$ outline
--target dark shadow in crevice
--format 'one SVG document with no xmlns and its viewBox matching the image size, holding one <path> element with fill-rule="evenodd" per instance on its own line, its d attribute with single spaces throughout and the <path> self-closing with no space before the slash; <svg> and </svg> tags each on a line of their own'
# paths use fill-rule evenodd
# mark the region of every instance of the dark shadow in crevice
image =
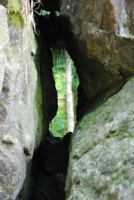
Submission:
<svg viewBox="0 0 134 200">
<path fill-rule="evenodd" d="M 109 97 L 111 95 L 115 92 L 118 88 L 114 90 L 110 93 L 107 93 L 107 89 L 111 86 L 118 85 L 121 87 L 122 79 L 115 77 L 115 81 L 111 74 L 107 73 L 101 63 L 94 59 L 90 59 L 86 57 L 86 52 L 81 53 L 80 47 L 76 39 L 74 38 L 69 20 L 69 19 L 63 16 L 56 16 L 56 13 L 52 11 L 49 16 L 36 16 L 37 29 L 38 35 L 38 40 L 40 52 L 39 51 L 40 61 L 40 75 L 42 83 L 42 87 L 45 117 L 47 127 L 46 134 L 41 144 L 34 154 L 33 163 L 33 183 L 32 196 L 31 200 L 65 200 L 65 184 L 68 165 L 69 151 L 69 146 L 71 133 L 67 134 L 63 139 L 56 138 L 48 131 L 51 120 L 55 117 L 57 110 L 57 94 L 54 81 L 52 69 L 53 65 L 53 60 L 52 55 L 51 48 L 65 48 L 68 52 L 73 61 L 76 68 L 80 83 L 78 90 L 78 95 L 77 118 L 79 120 L 86 113 L 89 108 L 90 104 L 92 108 L 100 104 L 104 101 L 105 96 Z M 106 80 L 107 84 L 104 84 Z M 82 43 L 81 46 L 82 49 Z"/>
<path fill-rule="evenodd" d="M 33 177 L 32 185 L 32 189 L 31 200 L 65 200 L 65 185 L 68 165 L 69 155 L 69 145 L 70 141 L 71 133 L 69 133 L 62 138 L 57 138 L 53 136 L 49 131 L 49 125 L 51 121 L 55 116 L 58 108 L 57 101 L 57 92 L 55 86 L 52 69 L 53 67 L 53 60 L 52 55 L 51 48 L 63 48 L 64 44 L 63 39 L 63 33 L 61 30 L 61 24 L 62 18 L 57 16 L 53 13 L 51 13 L 50 16 L 36 16 L 37 30 L 38 34 L 37 39 L 39 47 L 39 54 L 40 74 L 42 86 L 43 104 L 43 111 L 45 114 L 45 123 L 47 127 L 46 132 L 42 141 L 39 147 L 35 152 L 32 162 L 32 179 Z"/>
<path fill-rule="evenodd" d="M 47 11 L 53 12 L 56 11 L 60 11 L 61 1 L 63 0 L 44 0 L 40 1 L 42 2 L 42 8 L 46 10 Z"/>
<path fill-rule="evenodd" d="M 67 172 L 69 156 L 69 145 L 70 141 L 71 133 L 68 133 L 63 139 L 57 138 L 50 135 L 47 136 L 46 139 L 45 143 L 40 146 L 36 152 L 34 156 L 33 163 L 33 169 L 34 181 L 31 200 L 65 200 L 65 184 Z"/>
</svg>

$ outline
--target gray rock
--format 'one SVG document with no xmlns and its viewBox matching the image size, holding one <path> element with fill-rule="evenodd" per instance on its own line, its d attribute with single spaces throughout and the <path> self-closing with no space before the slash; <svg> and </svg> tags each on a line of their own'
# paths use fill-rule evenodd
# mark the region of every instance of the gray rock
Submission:
<svg viewBox="0 0 134 200">
<path fill-rule="evenodd" d="M 72 34 L 74 38 L 72 48 L 70 51 L 73 57 L 74 50 L 76 55 L 74 61 L 78 69 L 78 73 L 80 81 L 81 87 L 86 98 L 90 101 L 92 100 L 101 93 L 105 91 L 114 85 L 117 85 L 121 82 L 127 77 L 134 74 L 134 36 L 133 32 L 134 26 L 133 21 L 133 15 L 134 5 L 133 1 L 117 0 L 78 0 L 62 0 L 61 13 L 65 16 L 69 18 L 70 22 L 70 27 Z M 73 46 L 78 46 L 76 47 L 73 50 Z"/>
<path fill-rule="evenodd" d="M 79 123 L 73 135 L 72 139 L 71 150 L 68 174 L 66 186 L 67 200 L 133 200 L 134 198 L 134 129 L 134 84 L 134 78 L 133 78 L 127 82 L 120 92 L 111 97 L 104 103 L 98 107 L 92 112 L 86 115 Z"/>
<path fill-rule="evenodd" d="M 39 93 L 40 86 L 38 84 L 37 73 L 33 58 L 31 56 L 31 50 L 36 53 L 36 44 L 31 25 L 30 16 L 27 12 L 24 16 L 25 25 L 22 29 L 19 27 L 14 26 L 8 23 L 7 9 L 0 4 L 0 200 L 15 200 L 17 195 L 22 187 L 26 172 L 26 168 L 27 164 L 32 157 L 34 149 L 39 143 L 41 139 L 41 126 L 40 128 L 38 126 L 41 120 L 41 113 L 39 114 L 39 110 L 41 106 L 41 102 L 39 99 L 40 94 Z"/>
</svg>

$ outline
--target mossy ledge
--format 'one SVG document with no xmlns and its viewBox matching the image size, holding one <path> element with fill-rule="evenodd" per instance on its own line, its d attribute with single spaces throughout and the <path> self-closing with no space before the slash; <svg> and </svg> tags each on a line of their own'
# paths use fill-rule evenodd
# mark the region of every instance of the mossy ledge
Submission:
<svg viewBox="0 0 134 200">
<path fill-rule="evenodd" d="M 24 26 L 24 21 L 22 13 L 22 7 L 20 1 L 21 0 L 8 0 L 8 16 L 9 24 L 11 24 L 19 28 L 23 28 Z"/>
</svg>

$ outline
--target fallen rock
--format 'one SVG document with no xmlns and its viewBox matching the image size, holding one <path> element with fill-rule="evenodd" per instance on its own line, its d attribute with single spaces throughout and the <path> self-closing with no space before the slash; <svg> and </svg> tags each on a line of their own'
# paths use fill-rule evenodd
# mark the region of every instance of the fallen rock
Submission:
<svg viewBox="0 0 134 200">
<path fill-rule="evenodd" d="M 127 82 L 120 92 L 109 98 L 106 102 L 99 106 L 90 113 L 85 116 L 81 120 L 78 124 L 73 134 L 72 140 L 69 166 L 66 186 L 67 200 L 75 200 L 73 199 L 82 200 L 80 199 L 89 200 L 106 200 L 110 199 L 119 200 L 127 200 L 125 199 L 133 200 L 134 196 L 134 169 L 133 165 L 134 161 L 134 123 L 133 125 L 134 117 L 134 78 L 133 78 Z"/>
<path fill-rule="evenodd" d="M 93 101 L 96 97 L 105 92 L 110 88 L 121 83 L 128 77 L 134 74 L 134 35 L 132 30 L 134 29 L 133 19 L 133 15 L 134 5 L 133 1 L 117 0 L 78 0 L 62 0 L 61 12 L 64 17 L 67 17 L 70 22 L 70 32 L 72 35 L 72 39 L 69 39 L 66 44 L 69 52 L 75 63 L 79 75 L 81 91 L 80 92 L 83 97 L 89 102 Z"/>
</svg>

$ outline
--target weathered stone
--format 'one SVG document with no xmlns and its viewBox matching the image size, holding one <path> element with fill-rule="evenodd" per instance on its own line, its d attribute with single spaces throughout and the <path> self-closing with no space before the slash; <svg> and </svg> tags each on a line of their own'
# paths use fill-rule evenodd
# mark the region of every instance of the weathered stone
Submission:
<svg viewBox="0 0 134 200">
<path fill-rule="evenodd" d="M 134 1 L 132 0 L 126 0 L 126 6 L 127 18 L 128 16 L 127 21 L 125 25 L 128 27 L 131 34 L 134 35 Z"/>
<path fill-rule="evenodd" d="M 34 149 L 40 143 L 42 131 L 38 125 L 41 125 L 42 118 L 41 111 L 39 117 L 39 111 L 41 108 L 41 99 L 39 100 L 37 106 L 37 100 L 36 95 L 38 96 L 39 89 L 36 68 L 34 62 L 34 57 L 31 56 L 31 50 L 34 55 L 37 49 L 33 32 L 31 25 L 31 18 L 30 14 L 26 12 L 26 8 L 23 9 L 25 25 L 23 29 L 12 25 L 8 22 L 7 9 L 0 4 L 0 200 L 15 200 L 17 195 L 22 187 L 25 176 L 27 163 L 32 157 Z"/>
<path fill-rule="evenodd" d="M 66 47 L 76 66 L 80 82 L 78 97 L 78 111 L 85 109 L 84 106 L 92 108 L 92 112 L 83 118 L 76 129 L 72 139 L 72 146 L 66 191 L 67 189 L 67 199 L 88 200 L 105 200 L 112 199 L 116 200 L 125 199 L 133 200 L 134 194 L 134 177 L 133 162 L 134 164 L 133 117 L 134 79 L 130 80 L 123 88 L 120 92 L 112 97 L 106 102 L 102 104 L 103 101 L 118 90 L 130 76 L 134 75 L 134 22 L 133 17 L 134 3 L 130 0 L 62 0 L 61 13 L 60 18 L 55 15 L 55 11 L 59 10 L 61 0 L 51 1 L 53 0 L 42 1 L 42 4 L 47 10 L 52 12 L 43 25 L 37 19 L 45 20 L 37 14 L 39 7 L 36 11 L 36 22 L 39 26 L 40 34 L 38 38 L 40 45 L 40 61 L 44 102 L 42 109 L 41 93 L 40 82 L 37 78 L 37 72 L 35 68 L 34 60 L 37 49 L 31 25 L 33 18 L 28 2 L 26 1 L 9 0 L 9 1 L 0 0 L 0 200 L 15 200 L 19 192 L 22 187 L 26 172 L 27 164 L 32 157 L 34 150 L 40 143 L 42 136 L 42 110 L 44 111 L 46 119 L 45 124 L 48 130 L 48 124 L 56 114 L 57 108 L 57 98 L 52 71 L 52 58 L 50 46 L 58 40 L 64 40 Z M 60 159 L 59 154 L 63 156 L 63 160 L 67 161 L 63 154 L 64 151 L 58 150 L 57 146 L 51 149 L 51 145 L 41 142 L 46 145 L 40 147 L 37 152 L 43 147 L 39 157 L 36 161 L 37 171 L 35 178 L 37 181 L 34 197 L 35 199 L 44 198 L 55 199 L 56 194 L 55 187 L 64 195 L 63 188 L 65 177 L 58 168 L 62 166 L 53 156 L 57 149 L 57 158 Z M 100 106 L 93 110 L 92 103 L 98 98 Z M 22 192 L 17 198 L 17 200 L 28 199 Z M 44 165 L 39 164 L 45 156 Z M 52 158 L 49 157 L 49 152 L 52 152 Z M 53 193 L 49 190 L 53 186 Z M 61 148 L 65 150 L 63 144 Z"/>
<path fill-rule="evenodd" d="M 109 100 L 98 107 L 93 111 L 84 117 L 79 123 L 73 135 L 72 139 L 70 159 L 67 182 L 66 186 L 67 196 L 67 200 L 82 200 L 80 199 L 89 200 L 106 200 L 110 199 L 115 200 L 127 200 L 125 199 L 133 200 L 134 196 L 134 166 L 133 168 L 134 160 L 134 100 L 134 78 L 133 78 L 127 82 L 120 92 L 109 98 Z"/>
<path fill-rule="evenodd" d="M 134 36 L 132 33 L 133 27 L 133 13 L 134 5 L 132 1 L 118 0 L 76 0 L 62 0 L 61 13 L 65 16 L 69 18 L 70 22 L 70 27 L 74 39 L 69 42 L 68 47 L 70 54 L 74 61 L 77 68 L 80 81 L 81 88 L 86 99 L 89 101 L 93 100 L 97 96 L 104 92 L 114 85 L 116 85 L 120 83 L 127 77 L 134 74 Z M 129 30 L 130 25 L 131 23 L 131 30 Z"/>
</svg>

